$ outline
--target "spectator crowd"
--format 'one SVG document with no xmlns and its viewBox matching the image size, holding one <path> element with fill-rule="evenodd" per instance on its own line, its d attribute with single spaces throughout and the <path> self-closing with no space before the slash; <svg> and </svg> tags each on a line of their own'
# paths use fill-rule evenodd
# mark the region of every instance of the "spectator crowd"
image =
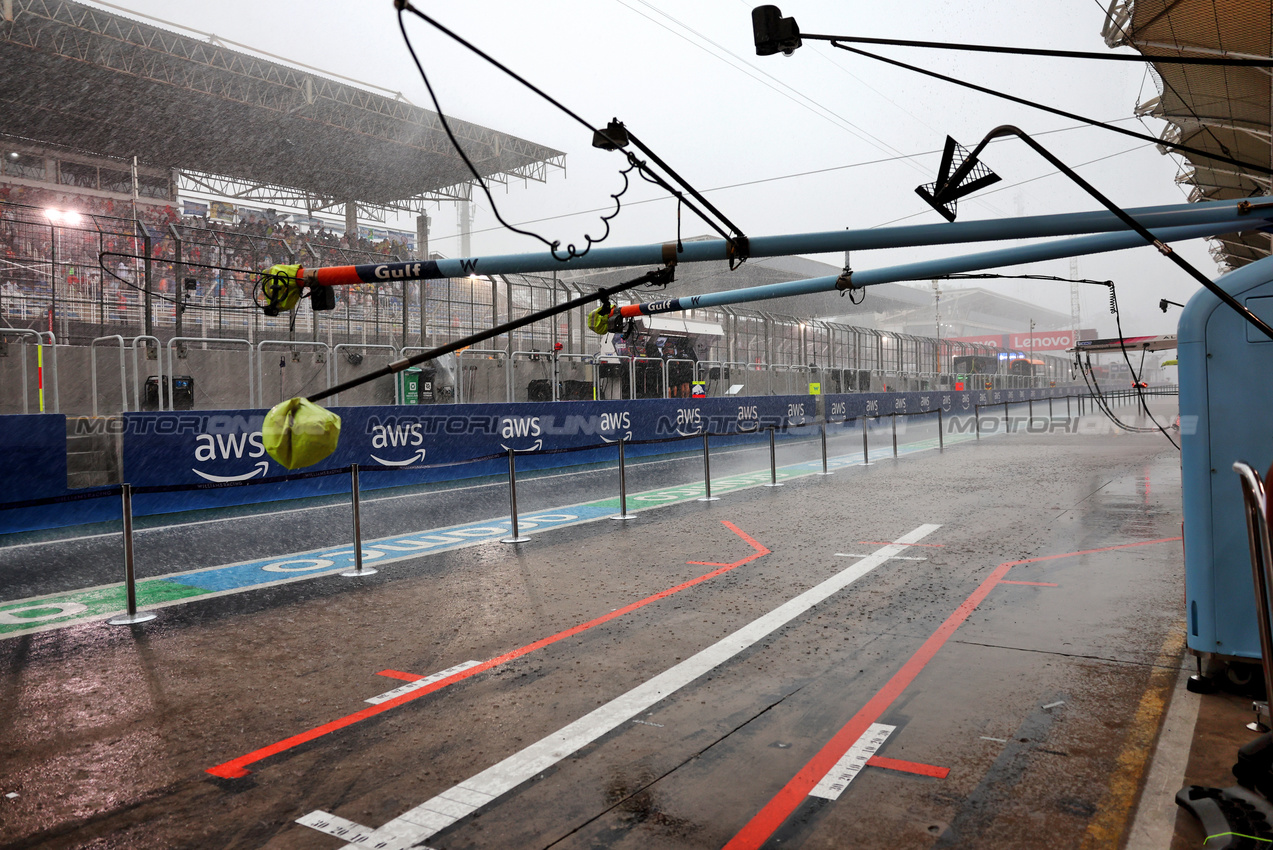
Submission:
<svg viewBox="0 0 1273 850">
<path fill-rule="evenodd" d="M 5 319 L 21 321 L 41 315 L 53 301 L 75 318 L 98 323 L 124 321 L 139 310 L 139 287 L 144 280 L 143 261 L 135 257 L 146 253 L 145 239 L 135 233 L 131 201 L 65 193 L 38 187 L 0 184 L 0 311 Z M 307 226 L 287 221 L 287 217 L 253 213 L 232 222 L 204 216 L 182 216 L 175 206 L 142 201 L 137 204 L 137 219 L 150 241 L 152 291 L 159 295 L 160 313 L 171 316 L 179 277 L 196 281 L 183 295 L 191 307 L 245 307 L 251 303 L 255 278 L 250 274 L 277 263 L 296 262 L 306 266 L 354 264 L 412 257 L 412 250 L 401 241 L 334 232 L 323 225 Z M 338 308 L 364 319 L 384 308 L 387 314 L 400 308 L 401 296 L 370 284 L 338 289 Z M 176 263 L 179 241 L 184 268 Z M 110 272 L 103 276 L 98 259 Z"/>
</svg>

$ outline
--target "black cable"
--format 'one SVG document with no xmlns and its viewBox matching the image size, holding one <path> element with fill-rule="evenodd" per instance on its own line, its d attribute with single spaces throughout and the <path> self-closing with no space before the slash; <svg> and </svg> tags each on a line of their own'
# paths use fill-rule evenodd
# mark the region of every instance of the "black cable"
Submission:
<svg viewBox="0 0 1273 850">
<path fill-rule="evenodd" d="M 1125 343 L 1125 338 L 1121 326 L 1121 317 L 1117 307 L 1114 283 L 1110 283 L 1110 292 L 1112 311 L 1115 316 L 1120 348 L 1125 362 L 1132 376 L 1133 382 L 1141 408 L 1153 423 L 1156 429 L 1161 432 L 1179 452 L 1180 447 L 1170 435 L 1149 411 L 1139 377 L 1132 367 Z M 1142 363 L 1144 353 L 1142 348 Z"/>
<path fill-rule="evenodd" d="M 1164 434 L 1178 451 L 1179 447 L 1171 436 L 1157 421 L 1147 406 L 1138 374 L 1132 366 L 1126 349 L 1116 297 L 1115 284 L 1110 280 L 1103 281 L 1088 279 L 1072 279 L 1049 275 L 1026 274 L 1012 275 L 989 273 L 966 273 L 941 276 L 937 279 L 1022 279 L 1093 284 L 1109 287 L 1111 313 L 1115 315 L 1120 345 L 1137 393 L 1141 408 L 1154 424 L 1156 428 L 1140 428 L 1122 423 L 1101 394 L 1094 373 L 1092 377 L 1092 382 L 1088 384 L 1086 372 L 1084 378 L 1090 391 L 1095 383 L 1096 391 L 1093 398 L 1098 398 L 1101 409 L 1117 426 L 1125 430 L 1143 433 L 1151 433 L 1156 430 Z M 1083 368 L 1076 352 L 1076 361 L 1081 372 Z M 1143 368 L 1144 349 L 1142 350 L 1142 374 Z M 1088 358 L 1090 368 L 1090 352 Z"/>
<path fill-rule="evenodd" d="M 852 47 L 832 40 L 831 46 L 980 92 L 1043 111 L 1165 147 L 1228 163 L 1263 174 L 1273 175 L 1273 168 L 1248 162 L 1224 155 L 1211 152 L 1118 127 L 1109 123 L 1087 118 L 1083 116 L 962 80 Z"/>
<path fill-rule="evenodd" d="M 194 305 L 186 301 L 168 297 L 159 292 L 149 291 L 150 296 L 155 299 L 180 306 L 183 311 L 188 309 L 211 310 L 259 310 L 259 302 L 254 306 L 232 306 L 219 305 L 215 307 L 208 305 Z M 146 294 L 147 290 L 110 270 L 104 263 L 105 256 L 112 256 L 139 259 L 148 259 L 140 255 L 133 255 L 116 252 L 101 252 L 98 257 L 99 269 L 139 293 Z M 259 271 L 235 269 L 204 264 L 183 262 L 182 265 L 222 270 L 251 275 L 261 275 Z M 254 287 L 254 300 L 256 289 L 260 286 L 259 279 Z M 159 262 L 169 262 L 164 259 Z M 152 262 L 157 260 L 151 257 Z"/>
<path fill-rule="evenodd" d="M 1172 64 L 1238 66 L 1266 68 L 1273 67 L 1273 60 L 1220 57 L 1196 57 L 1135 55 L 1002 46 L 898 39 L 808 34 L 802 32 L 799 37 L 804 40 L 822 40 L 834 43 L 843 42 L 950 50 L 1037 56 L 1146 63 L 1161 62 Z"/>
<path fill-rule="evenodd" d="M 473 44 L 414 7 L 406 0 L 395 0 L 400 30 L 409 53 L 427 89 L 444 130 L 455 149 L 486 196 L 498 221 L 510 231 L 533 238 L 548 246 L 554 258 L 564 262 L 587 254 L 593 245 L 605 240 L 610 233 L 609 220 L 618 215 L 620 206 L 619 197 L 629 188 L 625 174 L 624 190 L 612 195 L 617 203 L 615 212 L 602 218 L 607 232 L 597 240 L 585 233 L 586 246 L 580 251 L 573 243 L 567 245 L 565 256 L 557 256 L 561 240 L 549 240 L 539 234 L 513 226 L 503 218 L 485 181 L 458 142 L 440 105 L 432 86 L 406 31 L 403 13 L 408 11 L 479 56 L 532 91 L 593 133 L 594 138 L 603 138 L 627 157 L 629 169 L 636 168 L 647 179 L 657 184 L 679 199 L 733 246 L 737 242 L 745 244 L 745 236 L 721 214 L 716 213 L 734 235 L 729 234 L 696 206 L 684 198 L 683 194 L 623 147 L 625 140 L 613 137 L 608 130 L 595 128 L 575 112 Z M 714 210 L 699 192 L 678 176 L 647 148 L 628 134 L 630 139 L 702 203 Z"/>
</svg>

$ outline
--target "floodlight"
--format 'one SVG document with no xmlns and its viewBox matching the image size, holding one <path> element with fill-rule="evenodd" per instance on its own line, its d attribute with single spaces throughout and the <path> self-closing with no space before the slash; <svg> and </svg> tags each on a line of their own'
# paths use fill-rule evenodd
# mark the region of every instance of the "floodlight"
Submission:
<svg viewBox="0 0 1273 850">
<path fill-rule="evenodd" d="M 783 17 L 778 7 L 773 5 L 763 5 L 754 8 L 752 12 L 754 38 L 757 56 L 765 56 L 780 52 L 790 57 L 802 44 L 798 25 L 793 17 Z"/>
</svg>

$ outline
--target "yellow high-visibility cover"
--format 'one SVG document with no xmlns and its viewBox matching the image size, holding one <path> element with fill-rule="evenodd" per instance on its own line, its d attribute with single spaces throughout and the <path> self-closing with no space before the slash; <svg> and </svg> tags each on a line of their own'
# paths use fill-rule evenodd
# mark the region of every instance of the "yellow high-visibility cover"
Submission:
<svg viewBox="0 0 1273 850">
<path fill-rule="evenodd" d="M 262 432 L 264 447 L 269 455 L 289 470 L 316 464 L 332 454 L 337 447 L 341 422 L 338 415 L 303 398 L 296 397 L 274 406 L 265 417 Z"/>
<path fill-rule="evenodd" d="M 280 311 L 291 311 L 299 301 L 301 289 L 296 279 L 300 264 L 277 264 L 272 266 L 264 273 L 261 284 L 263 293 L 268 301 L 272 302 Z"/>
</svg>

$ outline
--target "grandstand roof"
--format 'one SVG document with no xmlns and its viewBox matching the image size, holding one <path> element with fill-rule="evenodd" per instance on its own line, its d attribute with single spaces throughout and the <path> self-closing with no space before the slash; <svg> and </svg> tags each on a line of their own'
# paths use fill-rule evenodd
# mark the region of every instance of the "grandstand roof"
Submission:
<svg viewBox="0 0 1273 850">
<path fill-rule="evenodd" d="M 1156 117 L 1170 123 L 1161 138 L 1266 167 L 1273 161 L 1270 133 L 1271 95 L 1267 68 L 1190 65 L 1154 62 L 1160 94 L 1137 107 L 1136 114 Z M 1103 34 L 1109 47 L 1130 46 L 1150 57 L 1223 55 L 1238 58 L 1268 59 L 1273 53 L 1273 0 L 1115 0 L 1111 3 Z M 1176 180 L 1193 186 L 1189 200 L 1237 199 L 1271 192 L 1270 175 L 1191 153 L 1180 153 L 1192 167 Z M 1213 256 L 1231 269 L 1270 255 L 1270 235 L 1258 231 L 1220 236 L 1213 243 Z"/>
<path fill-rule="evenodd" d="M 54 145 L 176 169 L 214 183 L 222 178 L 317 198 L 316 208 L 352 200 L 382 206 L 417 209 L 423 200 L 467 197 L 471 177 L 444 134 L 437 114 L 361 87 L 68 0 L 4 0 L 0 22 L 0 133 L 31 143 Z M 562 152 L 471 123 L 448 119 L 482 175 L 503 183 L 510 177 L 544 181 L 549 166 L 565 167 Z"/>
</svg>

